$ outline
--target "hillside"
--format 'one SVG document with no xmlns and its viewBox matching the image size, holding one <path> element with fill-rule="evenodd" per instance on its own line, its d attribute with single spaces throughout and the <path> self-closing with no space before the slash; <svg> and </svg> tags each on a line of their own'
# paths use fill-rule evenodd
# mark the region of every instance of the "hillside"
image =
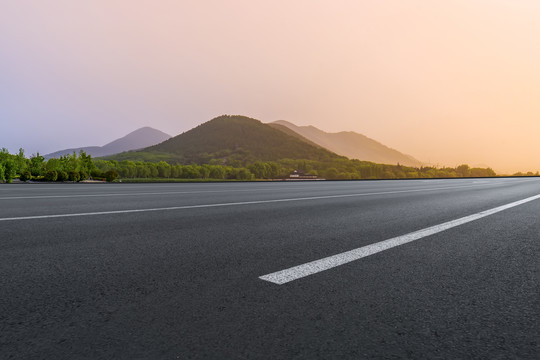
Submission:
<svg viewBox="0 0 540 360">
<path fill-rule="evenodd" d="M 46 159 L 55 158 L 69 154 L 78 153 L 82 150 L 94 157 L 100 157 L 114 154 L 126 151 L 141 149 L 153 145 L 160 143 L 170 138 L 172 136 L 150 127 L 144 127 L 134 131 L 123 137 L 115 140 L 103 146 L 92 146 L 77 148 L 65 149 L 48 154 L 44 156 Z"/>
<path fill-rule="evenodd" d="M 274 161 L 287 158 L 294 159 L 327 160 L 341 157 L 325 149 L 317 147 L 274 128 L 257 120 L 242 116 L 235 116 L 223 115 L 207 122 L 157 145 L 151 146 L 139 151 L 132 151 L 107 157 L 108 159 L 127 160 L 166 161 L 184 163 L 204 163 L 215 162 L 223 164 L 244 164 L 259 160 L 264 161 Z"/>
<path fill-rule="evenodd" d="M 410 156 L 388 147 L 376 141 L 361 134 L 353 132 L 348 132 L 328 133 L 312 126 L 298 126 L 286 121 L 281 120 L 268 124 L 272 126 L 281 126 L 293 131 L 303 138 L 335 153 L 353 159 L 385 164 L 400 164 L 410 166 L 423 166 L 420 161 Z"/>
</svg>

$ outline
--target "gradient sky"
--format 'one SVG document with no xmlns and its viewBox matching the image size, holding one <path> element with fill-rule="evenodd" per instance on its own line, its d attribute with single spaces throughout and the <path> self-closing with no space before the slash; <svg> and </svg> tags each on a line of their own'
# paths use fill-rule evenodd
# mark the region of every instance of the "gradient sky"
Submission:
<svg viewBox="0 0 540 360">
<path fill-rule="evenodd" d="M 15 152 L 21 146 L 30 154 L 86 145 L 102 145 L 147 124 L 174 136 L 221 114 L 242 114 L 267 122 L 282 119 L 301 125 L 313 125 L 327 131 L 354 130 L 429 163 L 452 166 L 463 164 L 490 166 L 499 172 L 540 171 L 540 2 L 536 0 L 414 0 L 332 1 L 308 0 L 236 1 L 181 1 L 135 0 L 49 1 L 0 0 L 0 146 Z"/>
</svg>

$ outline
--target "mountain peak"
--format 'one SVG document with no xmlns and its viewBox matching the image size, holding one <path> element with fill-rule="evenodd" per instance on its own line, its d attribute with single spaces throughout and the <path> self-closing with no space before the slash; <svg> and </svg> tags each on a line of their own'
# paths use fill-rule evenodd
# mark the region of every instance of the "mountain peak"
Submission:
<svg viewBox="0 0 540 360">
<path fill-rule="evenodd" d="M 129 159 L 133 160 L 159 157 L 168 161 L 183 163 L 208 163 L 212 161 L 219 161 L 227 164 L 240 163 L 244 164 L 259 160 L 266 161 L 274 161 L 287 158 L 295 158 L 320 160 L 339 157 L 327 150 L 307 143 L 258 120 L 240 115 L 221 115 L 177 136 L 167 140 L 160 144 L 149 147 L 138 152 L 130 152 L 113 158 L 118 159 Z"/>
<path fill-rule="evenodd" d="M 145 126 L 129 133 L 126 135 L 103 146 L 92 146 L 67 149 L 62 150 L 51 153 L 44 156 L 46 158 L 53 158 L 63 156 L 68 154 L 77 153 L 81 150 L 94 157 L 106 156 L 126 151 L 134 150 L 143 148 L 160 143 L 172 137 L 165 133 L 151 127 Z"/>
<path fill-rule="evenodd" d="M 121 138 L 115 140 L 103 146 L 102 149 L 108 154 L 116 154 L 116 153 L 144 148 L 164 141 L 172 137 L 171 136 L 154 128 L 146 126 L 133 131 Z"/>
</svg>

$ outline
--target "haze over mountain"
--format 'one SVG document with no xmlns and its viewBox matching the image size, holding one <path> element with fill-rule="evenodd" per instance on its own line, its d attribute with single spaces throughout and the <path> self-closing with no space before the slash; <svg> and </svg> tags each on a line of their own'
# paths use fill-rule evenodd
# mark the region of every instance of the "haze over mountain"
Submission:
<svg viewBox="0 0 540 360">
<path fill-rule="evenodd" d="M 202 124 L 188 131 L 156 145 L 137 151 L 131 151 L 106 157 L 117 160 L 147 160 L 151 161 L 162 160 L 187 164 L 192 163 L 207 163 L 212 161 L 227 164 L 235 162 L 243 164 L 258 160 L 265 161 L 273 161 L 286 158 L 293 159 L 322 160 L 339 158 L 341 157 L 325 149 L 290 135 L 258 120 L 238 115 L 223 115 Z"/>
<path fill-rule="evenodd" d="M 132 150 L 136 150 L 160 143 L 171 138 L 171 136 L 159 130 L 149 127 L 142 127 L 132 132 L 121 138 L 115 140 L 103 146 L 92 146 L 77 148 L 73 148 L 61 150 L 48 154 L 44 156 L 46 159 L 63 156 L 68 154 L 77 153 L 81 150 L 94 157 L 100 157 L 114 154 Z"/>
<path fill-rule="evenodd" d="M 399 164 L 418 167 L 422 166 L 422 162 L 410 156 L 388 147 L 370 138 L 358 133 L 350 131 L 344 131 L 336 133 L 327 133 L 313 126 L 299 126 L 283 120 L 279 120 L 269 124 L 281 130 L 287 129 L 296 133 L 301 138 L 318 145 L 335 153 L 349 158 L 386 164 Z"/>
<path fill-rule="evenodd" d="M 1 1 L 0 62 L 2 85 L 0 89 L 0 146 L 15 152 L 22 147 L 28 153 L 46 153 L 81 145 L 101 145 L 111 140 L 104 128 L 117 135 L 148 124 L 174 136 L 222 113 L 246 114 L 266 122 L 284 119 L 299 125 L 311 125 L 328 132 L 349 130 L 361 133 L 427 163 L 453 167 L 462 164 L 486 164 L 503 173 L 540 170 L 540 101 L 540 52 L 535 44 L 540 33 L 540 1 L 483 1 L 411 0 L 345 1 L 246 1 L 143 1 Z"/>
</svg>

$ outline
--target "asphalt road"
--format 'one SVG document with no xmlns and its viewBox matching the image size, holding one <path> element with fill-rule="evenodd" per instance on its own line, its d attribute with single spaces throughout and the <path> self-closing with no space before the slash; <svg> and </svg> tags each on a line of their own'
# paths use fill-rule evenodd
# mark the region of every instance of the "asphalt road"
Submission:
<svg viewBox="0 0 540 360">
<path fill-rule="evenodd" d="M 177 184 L 0 184 L 0 359 L 366 359 L 538 359 L 540 355 L 540 199 L 529 199 L 540 194 L 540 179 L 528 178 L 390 181 Z M 525 199 L 530 201 L 343 264 L 278 285 L 259 277 L 425 229 Z"/>
</svg>

